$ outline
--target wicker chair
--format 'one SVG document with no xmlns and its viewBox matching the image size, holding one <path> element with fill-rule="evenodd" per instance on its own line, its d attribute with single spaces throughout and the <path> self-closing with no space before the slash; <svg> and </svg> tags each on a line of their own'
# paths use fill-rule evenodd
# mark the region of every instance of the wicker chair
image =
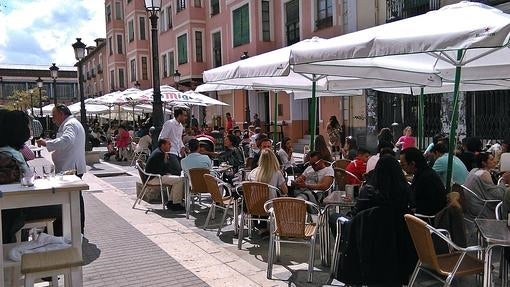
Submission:
<svg viewBox="0 0 510 287">
<path fill-rule="evenodd" d="M 140 178 L 143 185 L 141 190 L 132 207 L 134 209 L 137 203 L 139 204 L 150 187 L 160 187 L 162 207 L 163 211 L 166 207 L 165 204 L 164 193 L 165 189 L 168 198 L 170 197 L 169 192 L 168 186 L 164 185 L 162 182 L 162 176 L 158 174 L 147 173 L 145 170 L 145 163 L 141 160 L 137 160 L 137 161 L 135 166 L 139 173 Z M 158 178 L 158 183 L 150 183 L 150 181 L 155 178 Z"/>
<path fill-rule="evenodd" d="M 340 168 L 344 170 L 350 162 L 350 160 L 346 159 L 338 159 L 340 160 L 335 160 L 332 165 L 335 170 L 335 179 L 337 186 L 338 190 L 345 190 L 346 181 L 345 178 L 344 174 L 340 170 L 336 170 L 336 168 Z"/>
<path fill-rule="evenodd" d="M 209 193 L 206 184 L 204 180 L 204 174 L 210 174 L 210 170 L 206 168 L 193 168 L 188 171 L 188 176 L 189 180 L 186 180 L 187 184 L 185 190 L 186 212 L 186 218 L 189 219 L 189 215 L 191 210 L 191 206 L 194 202 L 194 198 L 195 196 L 199 198 L 199 202 L 201 199 L 201 195 Z"/>
<path fill-rule="evenodd" d="M 254 221 L 264 221 L 269 222 L 268 214 L 264 208 L 264 203 L 270 199 L 271 190 L 275 190 L 279 192 L 278 188 L 259 182 L 243 182 L 241 185 L 243 194 L 241 204 L 241 206 L 246 205 L 246 212 L 242 209 L 239 229 L 238 242 L 238 249 L 241 249 L 242 243 L 244 236 L 244 227 L 246 223 L 248 226 L 248 233 L 251 237 L 252 223 Z"/>
<path fill-rule="evenodd" d="M 313 275 L 315 243 L 317 231 L 317 223 L 306 223 L 307 219 L 307 207 L 310 207 L 318 212 L 318 206 L 310 202 L 300 199 L 284 197 L 286 198 L 276 198 L 269 201 L 264 204 L 265 211 L 270 213 L 271 232 L 270 237 L 268 259 L 267 278 L 271 280 L 274 255 L 276 250 L 276 258 L 279 259 L 280 251 L 280 242 L 304 244 L 309 245 L 308 274 L 307 281 L 312 283 Z"/>
<path fill-rule="evenodd" d="M 424 271 L 445 284 L 442 286 L 449 287 L 455 276 L 459 277 L 483 273 L 484 265 L 482 261 L 467 253 L 484 250 L 479 246 L 472 246 L 465 248 L 459 247 L 446 236 L 422 220 L 410 214 L 406 214 L 405 219 L 417 253 L 419 260 L 409 282 L 409 287 L 413 287 L 420 270 Z M 455 250 L 455 252 L 438 255 L 437 256 L 431 234 L 432 233 L 444 241 Z M 446 279 L 440 278 L 446 275 Z"/>
<path fill-rule="evenodd" d="M 215 211 L 216 206 L 217 207 L 224 210 L 224 213 L 219 227 L 217 233 L 218 237 L 225 221 L 228 210 L 232 209 L 234 218 L 235 234 L 237 231 L 237 226 L 236 222 L 237 218 L 237 202 L 233 197 L 229 196 L 223 197 L 219 187 L 231 188 L 227 184 L 213 176 L 209 174 L 204 174 L 203 176 L 207 191 L 210 193 L 213 202 L 209 210 L 205 224 L 203 228 L 206 229 L 212 216 Z"/>
</svg>

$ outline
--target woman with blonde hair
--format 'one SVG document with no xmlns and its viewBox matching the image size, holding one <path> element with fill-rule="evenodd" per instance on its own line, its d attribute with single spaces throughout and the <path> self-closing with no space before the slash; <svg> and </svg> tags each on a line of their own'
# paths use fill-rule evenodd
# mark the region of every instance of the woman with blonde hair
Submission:
<svg viewBox="0 0 510 287">
<path fill-rule="evenodd" d="M 256 181 L 266 183 L 273 186 L 278 187 L 281 193 L 286 195 L 288 191 L 286 183 L 282 173 L 280 169 L 280 166 L 277 158 L 273 151 L 269 149 L 263 149 L 261 153 L 258 163 L 258 167 L 252 170 L 247 178 L 251 181 Z M 274 193 L 272 197 L 277 197 Z"/>
</svg>

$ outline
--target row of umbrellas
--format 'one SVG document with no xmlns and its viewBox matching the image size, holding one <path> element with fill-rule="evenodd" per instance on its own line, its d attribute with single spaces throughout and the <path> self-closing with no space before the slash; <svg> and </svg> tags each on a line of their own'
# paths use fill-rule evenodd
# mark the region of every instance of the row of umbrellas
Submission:
<svg viewBox="0 0 510 287">
<path fill-rule="evenodd" d="M 312 123 L 316 120 L 315 107 L 316 97 L 323 95 L 337 95 L 343 93 L 361 94 L 357 90 L 370 88 L 399 93 L 403 92 L 420 94 L 419 117 L 419 138 L 423 140 L 423 94 L 432 93 L 453 92 L 454 96 L 450 135 L 450 151 L 452 151 L 457 128 L 459 91 L 510 89 L 510 16 L 495 8 L 479 3 L 463 1 L 422 15 L 382 25 L 329 39 L 312 38 L 287 47 L 240 61 L 204 72 L 204 85 L 196 89 L 202 91 L 238 88 L 294 91 L 309 91 L 312 99 Z M 451 170 L 453 159 L 451 153 L 448 160 L 448 187 L 451 181 Z M 312 140 L 316 131 L 312 129 Z"/>
</svg>

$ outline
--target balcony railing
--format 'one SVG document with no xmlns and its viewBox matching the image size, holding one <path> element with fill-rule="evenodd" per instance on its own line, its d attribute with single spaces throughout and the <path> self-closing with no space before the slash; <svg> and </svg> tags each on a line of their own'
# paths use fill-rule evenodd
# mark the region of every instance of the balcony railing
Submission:
<svg viewBox="0 0 510 287">
<path fill-rule="evenodd" d="M 318 30 L 323 29 L 329 27 L 331 27 L 333 24 L 333 17 L 331 16 L 329 16 L 324 18 L 316 20 L 316 29 Z"/>
<path fill-rule="evenodd" d="M 391 22 L 402 19 L 413 17 L 419 15 L 424 14 L 430 11 L 439 9 L 441 0 L 387 0 L 387 18 L 386 22 Z"/>
<path fill-rule="evenodd" d="M 97 67 L 97 74 L 102 74 L 103 72 L 102 66 L 98 64 Z"/>
<path fill-rule="evenodd" d="M 91 69 L 91 77 L 94 78 L 96 77 L 96 74 L 94 69 Z"/>
</svg>

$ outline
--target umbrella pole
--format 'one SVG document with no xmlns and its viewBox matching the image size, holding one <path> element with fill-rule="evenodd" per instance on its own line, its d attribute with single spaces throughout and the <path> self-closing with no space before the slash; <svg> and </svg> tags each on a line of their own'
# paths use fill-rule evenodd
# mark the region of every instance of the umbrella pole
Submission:
<svg viewBox="0 0 510 287">
<path fill-rule="evenodd" d="M 278 97 L 278 91 L 274 91 L 274 123 L 273 140 L 276 145 L 278 138 L 277 128 L 278 106 L 278 100 L 277 95 Z"/>
<path fill-rule="evenodd" d="M 315 150 L 314 143 L 316 131 L 316 103 L 316 84 L 315 75 L 313 75 L 312 87 L 312 91 L 311 112 L 311 121 L 310 126 L 311 134 L 310 147 L 310 151 L 314 151 Z"/>
<path fill-rule="evenodd" d="M 423 151 L 425 143 L 424 132 L 424 105 L 425 107 L 424 98 L 424 87 L 421 87 L 420 91 L 418 107 L 418 143 L 419 149 Z"/>
<path fill-rule="evenodd" d="M 458 64 L 456 68 L 455 77 L 454 91 L 453 108 L 449 138 L 449 150 L 447 170 L 446 187 L 448 193 L 451 189 L 452 179 L 452 172 L 454 151 L 456 140 L 456 134 L 458 118 L 458 108 L 459 90 L 461 74 L 461 66 Z M 458 50 L 457 55 L 457 61 L 461 61 L 463 54 L 463 50 Z"/>
</svg>

